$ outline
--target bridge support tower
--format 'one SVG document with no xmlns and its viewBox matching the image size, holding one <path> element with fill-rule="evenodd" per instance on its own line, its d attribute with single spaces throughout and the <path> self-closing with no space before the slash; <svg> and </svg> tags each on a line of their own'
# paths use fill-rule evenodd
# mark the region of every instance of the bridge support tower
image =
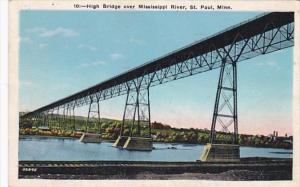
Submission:
<svg viewBox="0 0 300 187">
<path fill-rule="evenodd" d="M 240 157 L 240 152 L 238 142 L 238 126 L 237 103 L 237 76 L 236 61 L 231 58 L 222 58 L 222 63 L 219 78 L 217 92 L 216 96 L 213 116 L 211 128 L 210 138 L 210 142 L 206 145 L 205 144 L 204 150 L 200 158 L 201 161 L 207 161 L 226 162 L 239 161 Z M 216 129 L 217 125 L 219 125 L 223 128 L 218 132 L 224 134 L 222 135 L 231 138 L 226 142 L 217 138 Z M 233 132 L 230 132 L 230 128 L 233 124 Z"/>
<path fill-rule="evenodd" d="M 82 135 L 80 139 L 81 142 L 86 143 L 101 143 L 101 125 L 100 110 L 100 106 L 99 101 L 100 103 L 100 98 L 96 98 L 96 102 L 93 97 L 94 96 L 90 96 L 90 101 L 88 114 L 88 118 L 87 118 L 85 131 Z M 90 127 L 93 127 L 93 129 L 90 129 Z"/>
<path fill-rule="evenodd" d="M 123 117 L 123 121 L 121 127 L 120 134 L 118 138 L 115 142 L 113 146 L 129 150 L 151 151 L 153 148 L 151 133 L 150 105 L 149 90 L 149 85 L 144 88 L 141 87 L 143 79 L 133 81 L 134 89 L 130 89 L 130 87 L 128 84 L 128 88 L 124 112 Z"/>
</svg>

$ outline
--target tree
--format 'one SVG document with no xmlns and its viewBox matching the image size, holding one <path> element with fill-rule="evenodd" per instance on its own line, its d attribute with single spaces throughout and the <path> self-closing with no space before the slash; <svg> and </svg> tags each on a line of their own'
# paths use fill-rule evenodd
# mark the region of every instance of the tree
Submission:
<svg viewBox="0 0 300 187">
<path fill-rule="evenodd" d="M 114 129 L 112 127 L 108 127 L 107 129 L 106 127 L 106 133 L 111 134 L 113 133 Z"/>
<path fill-rule="evenodd" d="M 244 137 L 241 135 L 239 135 L 238 140 L 238 144 L 240 145 L 244 145 L 245 143 Z"/>
<path fill-rule="evenodd" d="M 129 129 L 124 129 L 123 134 L 123 135 L 128 136 L 129 136 Z"/>
<path fill-rule="evenodd" d="M 102 129 L 106 129 L 108 126 L 108 124 L 104 122 L 101 124 Z"/>
<path fill-rule="evenodd" d="M 21 119 L 19 125 L 21 126 L 19 127 L 26 128 L 32 128 L 32 124 L 30 120 L 25 119 Z"/>
</svg>

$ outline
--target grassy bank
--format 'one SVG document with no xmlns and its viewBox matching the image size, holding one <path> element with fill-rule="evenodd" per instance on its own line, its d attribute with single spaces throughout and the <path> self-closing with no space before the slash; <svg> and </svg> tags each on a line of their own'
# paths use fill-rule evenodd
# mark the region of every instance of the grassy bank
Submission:
<svg viewBox="0 0 300 187">
<path fill-rule="evenodd" d="M 101 119 L 101 123 L 94 122 L 89 124 L 88 128 L 86 130 L 86 117 L 76 116 L 75 119 L 65 119 L 64 126 L 59 127 L 59 120 L 63 120 L 58 117 L 48 120 L 47 128 L 39 128 L 43 122 L 38 120 L 33 122 L 27 119 L 20 119 L 20 124 L 19 135 L 37 135 L 44 136 L 67 137 L 79 138 L 84 131 L 86 131 L 94 133 L 101 132 L 103 139 L 113 141 L 119 136 L 121 128 L 122 121 L 110 119 Z M 200 144 L 206 144 L 209 140 L 210 131 L 202 129 L 188 128 L 176 128 L 157 122 L 153 122 L 151 125 L 151 136 L 154 142 L 177 143 Z M 239 134 L 238 139 L 238 143 L 243 146 L 265 147 L 276 148 L 284 148 L 291 149 L 292 145 L 286 142 L 277 140 L 272 137 L 261 135 L 253 135 Z M 223 132 L 217 132 L 216 137 L 216 143 L 232 143 L 232 134 Z M 130 135 L 131 123 L 129 120 L 128 122 L 124 124 L 124 135 L 126 136 Z M 141 136 L 149 135 L 149 129 L 142 125 L 141 124 L 140 131 Z M 132 134 L 134 135 L 138 134 L 138 128 L 132 128 Z"/>
</svg>

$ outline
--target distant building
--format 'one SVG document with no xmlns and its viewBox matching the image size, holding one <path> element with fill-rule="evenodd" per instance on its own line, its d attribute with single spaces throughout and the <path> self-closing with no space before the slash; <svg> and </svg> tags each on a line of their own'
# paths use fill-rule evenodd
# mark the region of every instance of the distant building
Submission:
<svg viewBox="0 0 300 187">
<path fill-rule="evenodd" d="M 39 126 L 38 129 L 44 131 L 49 131 L 51 129 L 47 126 Z"/>
<path fill-rule="evenodd" d="M 291 148 L 293 144 L 293 137 L 291 136 L 288 137 L 286 132 L 285 136 L 278 136 L 278 131 L 273 131 L 273 133 L 268 135 L 269 139 L 270 137 L 270 142 L 274 144 L 280 144 L 287 148 Z"/>
<path fill-rule="evenodd" d="M 278 131 L 273 131 L 273 134 L 270 134 L 267 136 L 271 138 L 271 141 L 276 141 L 276 140 L 278 137 Z"/>
</svg>

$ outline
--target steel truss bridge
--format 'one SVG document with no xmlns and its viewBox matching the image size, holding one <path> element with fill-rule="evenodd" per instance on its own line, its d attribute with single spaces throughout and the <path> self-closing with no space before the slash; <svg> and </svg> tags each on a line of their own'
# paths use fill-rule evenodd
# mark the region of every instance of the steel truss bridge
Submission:
<svg viewBox="0 0 300 187">
<path fill-rule="evenodd" d="M 233 123 L 233 143 L 237 143 L 238 127 L 237 98 L 237 62 L 246 60 L 286 48 L 294 46 L 294 12 L 273 12 L 271 13 L 263 14 L 222 31 L 151 61 L 84 90 L 44 106 L 22 116 L 22 118 L 26 118 L 32 120 L 41 120 L 46 124 L 48 119 L 55 117 L 62 113 L 64 119 L 59 119 L 60 126 L 63 126 L 66 119 L 71 119 L 75 131 L 75 108 L 86 105 L 90 105 L 86 125 L 86 132 L 91 123 L 100 124 L 100 110 L 99 103 L 104 100 L 123 95 L 127 95 L 126 98 L 123 120 L 120 136 L 123 135 L 125 121 L 132 123 L 131 124 L 130 136 L 141 136 L 140 129 L 143 126 L 149 129 L 147 134 L 142 136 L 151 137 L 150 114 L 150 102 L 149 91 L 151 87 L 175 80 L 220 68 L 220 72 L 216 95 L 211 128 L 210 142 L 214 144 L 216 137 L 216 126 L 219 125 L 224 131 L 228 132 Z M 101 126 L 98 131 L 101 133 Z"/>
</svg>

